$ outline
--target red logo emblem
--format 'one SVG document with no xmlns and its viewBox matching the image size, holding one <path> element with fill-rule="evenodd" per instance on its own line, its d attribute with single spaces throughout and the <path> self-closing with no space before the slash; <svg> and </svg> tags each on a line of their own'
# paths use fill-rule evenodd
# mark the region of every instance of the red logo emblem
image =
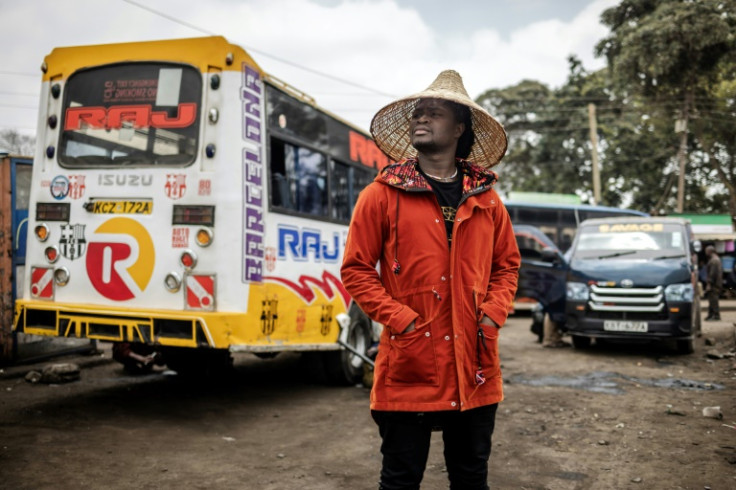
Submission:
<svg viewBox="0 0 736 490">
<path fill-rule="evenodd" d="M 275 269 L 277 257 L 276 256 L 276 249 L 273 247 L 266 247 L 265 252 L 265 257 L 266 267 L 267 271 L 271 272 Z"/>
<path fill-rule="evenodd" d="M 134 220 L 120 217 L 110 219 L 98 227 L 87 246 L 86 265 L 89 280 L 97 292 L 110 300 L 119 301 L 131 300 L 144 292 L 152 276 L 155 260 L 155 253 L 152 239 L 144 226 Z"/>
<path fill-rule="evenodd" d="M 85 192 L 86 187 L 85 182 L 85 175 L 69 175 L 69 197 L 72 199 L 78 199 L 83 197 Z"/>
<path fill-rule="evenodd" d="M 170 198 L 175 200 L 183 197 L 186 192 L 186 174 L 167 174 L 166 178 L 165 191 L 166 195 Z"/>
</svg>

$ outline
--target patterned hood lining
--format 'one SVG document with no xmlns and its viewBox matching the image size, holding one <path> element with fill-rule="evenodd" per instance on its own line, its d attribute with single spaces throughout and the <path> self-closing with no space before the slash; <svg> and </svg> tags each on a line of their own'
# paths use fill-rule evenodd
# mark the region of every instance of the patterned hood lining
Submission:
<svg viewBox="0 0 736 490">
<path fill-rule="evenodd" d="M 432 191 L 431 187 L 418 168 L 418 160 L 414 158 L 408 158 L 397 163 L 386 167 L 378 174 L 375 180 L 406 191 L 412 191 L 423 190 Z M 473 194 L 480 191 L 490 189 L 498 179 L 497 174 L 469 161 L 461 159 L 455 159 L 463 177 L 462 188 L 463 195 Z"/>
</svg>

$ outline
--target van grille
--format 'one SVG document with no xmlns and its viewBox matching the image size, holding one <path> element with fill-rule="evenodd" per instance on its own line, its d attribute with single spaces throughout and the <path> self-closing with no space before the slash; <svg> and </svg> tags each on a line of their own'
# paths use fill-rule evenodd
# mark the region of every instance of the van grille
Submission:
<svg viewBox="0 0 736 490">
<path fill-rule="evenodd" d="M 631 319 L 648 320 L 667 319 L 667 312 L 665 306 L 663 287 L 659 286 L 651 288 L 630 288 L 608 287 L 592 285 L 588 306 L 591 317 L 602 319 Z"/>
</svg>

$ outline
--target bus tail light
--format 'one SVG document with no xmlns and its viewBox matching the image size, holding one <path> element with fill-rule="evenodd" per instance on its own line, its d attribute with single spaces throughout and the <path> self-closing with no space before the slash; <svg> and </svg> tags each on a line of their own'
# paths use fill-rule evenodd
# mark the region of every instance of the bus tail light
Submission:
<svg viewBox="0 0 736 490">
<path fill-rule="evenodd" d="M 170 272 L 165 278 L 164 284 L 168 291 L 173 293 L 178 292 L 181 287 L 182 283 L 181 277 L 175 272 Z"/>
<path fill-rule="evenodd" d="M 53 264 L 57 261 L 59 257 L 59 253 L 58 249 L 54 246 L 50 246 L 45 249 L 44 254 L 48 262 Z"/>
<path fill-rule="evenodd" d="M 58 286 L 63 286 L 68 283 L 70 274 L 66 267 L 60 267 L 54 270 L 54 280 Z"/>
<path fill-rule="evenodd" d="M 34 229 L 34 233 L 38 240 L 42 242 L 45 242 L 48 238 L 50 233 L 49 230 L 48 226 L 45 224 L 38 224 Z"/>
<path fill-rule="evenodd" d="M 213 234 L 211 230 L 204 228 L 202 228 L 197 231 L 196 236 L 196 242 L 199 246 L 204 247 L 209 246 L 212 242 L 213 238 Z"/>
<path fill-rule="evenodd" d="M 187 270 L 191 270 L 196 266 L 197 262 L 197 258 L 196 254 L 192 251 L 187 249 L 183 251 L 180 257 L 180 262 L 183 267 Z"/>
<path fill-rule="evenodd" d="M 175 225 L 191 225 L 214 226 L 215 206 L 201 205 L 174 205 L 173 211 L 172 224 Z"/>
</svg>

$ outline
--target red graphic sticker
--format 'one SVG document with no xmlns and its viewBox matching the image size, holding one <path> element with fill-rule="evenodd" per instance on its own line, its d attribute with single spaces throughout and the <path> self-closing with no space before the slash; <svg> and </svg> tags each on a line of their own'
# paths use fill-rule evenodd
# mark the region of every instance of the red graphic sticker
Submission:
<svg viewBox="0 0 736 490">
<path fill-rule="evenodd" d="M 322 279 L 302 274 L 296 282 L 282 277 L 268 276 L 264 276 L 264 279 L 280 283 L 288 287 L 303 299 L 307 304 L 311 304 L 317 296 L 311 287 L 314 287 L 322 291 L 330 301 L 338 294 L 347 308 L 351 299 L 349 294 L 339 279 L 326 270 L 322 272 Z M 333 285 L 336 291 L 332 289 Z"/>
<path fill-rule="evenodd" d="M 189 243 L 189 228 L 173 228 L 172 233 L 172 248 L 184 248 L 188 247 Z"/>
<path fill-rule="evenodd" d="M 89 244 L 87 258 L 87 269 L 90 280 L 95 289 L 110 299 L 119 301 L 131 299 L 135 297 L 134 293 L 130 289 L 115 269 L 114 264 L 120 261 L 127 259 L 131 253 L 131 249 L 129 245 L 122 243 L 110 243 L 94 242 Z M 89 260 L 92 258 L 99 258 L 102 260 Z"/>
<path fill-rule="evenodd" d="M 188 308 L 197 309 L 213 309 L 214 305 L 214 289 L 215 279 L 213 275 L 188 275 L 186 281 L 187 293 L 186 295 Z"/>
<path fill-rule="evenodd" d="M 71 175 L 68 177 L 69 181 L 69 197 L 72 199 L 79 199 L 83 197 L 85 193 L 86 188 L 85 179 L 85 175 Z"/>
<path fill-rule="evenodd" d="M 211 184 L 211 180 L 207 179 L 203 179 L 199 181 L 198 194 L 198 195 L 203 196 L 207 196 L 211 195 L 211 190 L 212 186 Z"/>
<path fill-rule="evenodd" d="M 170 198 L 175 200 L 183 197 L 186 192 L 187 187 L 186 182 L 186 174 L 167 174 L 166 176 L 165 191 L 166 195 Z"/>
<path fill-rule="evenodd" d="M 265 252 L 265 257 L 266 267 L 267 271 L 272 272 L 274 271 L 276 264 L 276 249 L 273 247 L 266 247 Z"/>
<path fill-rule="evenodd" d="M 47 299 L 53 299 L 53 268 L 33 267 L 31 271 L 31 293 L 33 297 Z"/>
<path fill-rule="evenodd" d="M 155 262 L 155 253 L 152 239 L 145 227 L 133 219 L 118 217 L 105 222 L 97 228 L 87 244 L 86 267 L 89 279 L 96 291 L 106 298 L 116 301 L 129 300 L 144 292 L 151 279 Z M 137 247 L 133 248 L 130 244 L 126 243 L 125 236 L 135 240 Z"/>
</svg>

